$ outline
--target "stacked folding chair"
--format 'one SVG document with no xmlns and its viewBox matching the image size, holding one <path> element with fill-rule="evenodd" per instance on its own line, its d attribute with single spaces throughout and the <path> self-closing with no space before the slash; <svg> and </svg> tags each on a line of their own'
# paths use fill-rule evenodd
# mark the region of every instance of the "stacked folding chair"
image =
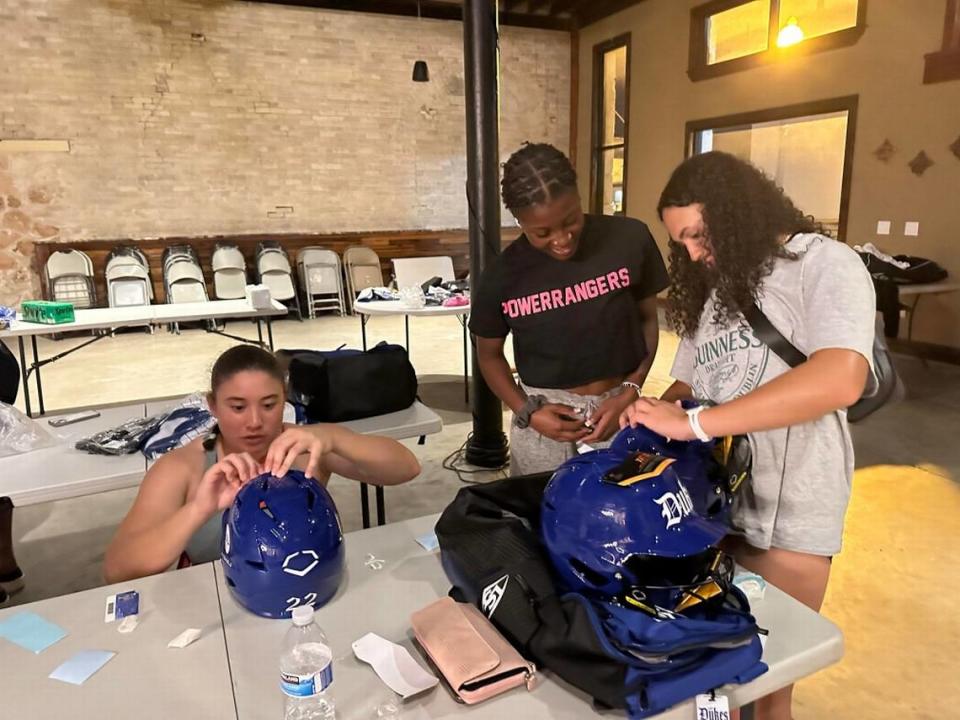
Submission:
<svg viewBox="0 0 960 720">
<path fill-rule="evenodd" d="M 167 247 L 163 254 L 163 274 L 167 304 L 173 304 L 208 301 L 206 286 L 200 264 L 196 254 L 192 247 L 185 245 Z M 180 331 L 179 323 L 173 323 L 167 328 L 178 335 Z"/>
<path fill-rule="evenodd" d="M 304 291 L 309 318 L 315 318 L 318 310 L 337 310 L 340 315 L 344 315 L 345 307 L 340 261 L 336 252 L 322 247 L 306 247 L 300 251 L 297 260 L 301 285 Z"/>
<path fill-rule="evenodd" d="M 264 241 L 257 244 L 256 255 L 257 275 L 260 283 L 266 286 L 270 291 L 272 299 L 285 303 L 292 303 L 296 310 L 299 320 L 303 319 L 298 295 L 293 279 L 290 261 L 285 250 L 276 241 Z"/>
<path fill-rule="evenodd" d="M 105 273 L 109 307 L 143 306 L 151 304 L 153 297 L 153 290 L 149 272 L 148 260 L 142 251 L 133 246 L 118 246 L 112 250 L 108 256 Z"/>
<path fill-rule="evenodd" d="M 212 267 L 214 275 L 214 289 L 216 298 L 222 300 L 244 298 L 247 281 L 245 260 L 237 245 L 217 244 L 212 257 Z"/>
<path fill-rule="evenodd" d="M 351 307 L 359 293 L 363 290 L 370 287 L 380 287 L 384 286 L 380 261 L 379 257 L 375 251 L 364 246 L 356 246 L 346 249 L 343 256 L 347 286 L 347 294 Z"/>
<path fill-rule="evenodd" d="M 167 303 L 173 304 L 195 302 L 204 302 L 208 300 L 207 292 L 202 270 L 195 251 L 188 245 L 167 247 L 163 255 L 163 272 Z"/>
<path fill-rule="evenodd" d="M 83 251 L 69 250 L 55 252 L 50 255 L 44 269 L 44 274 L 49 300 L 72 303 L 75 308 L 82 309 L 95 307 L 96 303 L 93 268 L 90 258 Z"/>
</svg>

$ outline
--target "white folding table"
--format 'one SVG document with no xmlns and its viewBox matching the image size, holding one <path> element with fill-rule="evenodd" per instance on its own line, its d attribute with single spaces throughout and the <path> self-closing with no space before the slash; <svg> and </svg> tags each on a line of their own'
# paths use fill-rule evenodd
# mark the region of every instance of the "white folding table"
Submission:
<svg viewBox="0 0 960 720">
<path fill-rule="evenodd" d="M 14 507 L 54 501 L 137 486 L 142 480 L 150 464 L 140 452 L 119 456 L 97 455 L 78 450 L 74 446 L 77 440 L 117 426 L 128 420 L 155 415 L 176 405 L 179 400 L 175 398 L 130 404 L 99 409 L 99 417 L 58 428 L 48 425 L 59 415 L 37 418 L 37 422 L 57 439 L 56 445 L 22 454 L 0 457 L 0 496 L 11 498 Z M 417 400 L 411 407 L 393 413 L 341 423 L 341 425 L 361 434 L 380 435 L 400 440 L 440 433 L 443 420 L 432 410 Z M 361 507 L 364 527 L 370 526 L 368 485 L 361 483 Z M 385 524 L 384 487 L 376 486 L 377 524 Z"/>
<path fill-rule="evenodd" d="M 36 720 L 60 720 L 73 717 L 106 720 L 170 720 L 174 718 L 201 718 L 213 720 L 233 720 L 237 718 L 213 564 L 208 564 L 1 610 L 0 622 L 24 611 L 34 612 L 65 629 L 69 635 L 37 655 L 0 638 L 0 716 Z M 107 650 L 117 654 L 80 687 L 47 678 L 53 670 L 76 653 L 86 650 Z M 104 624 L 105 597 L 127 589 L 140 592 L 140 615 L 138 628 L 131 634 L 118 633 L 118 623 Z M 169 649 L 167 643 L 187 628 L 201 628 L 202 636 L 186 649 Z"/>
<path fill-rule="evenodd" d="M 56 414 L 34 420 L 56 439 L 55 445 L 20 454 L 0 457 L 0 496 L 9 497 L 17 507 L 71 498 L 139 485 L 146 470 L 146 460 L 141 453 L 114 456 L 92 454 L 76 449 L 73 445 L 79 440 L 120 425 L 129 420 L 145 417 L 144 404 L 140 403 L 99 409 L 101 416 L 58 428 L 51 426 L 48 422 L 60 417 Z"/>
<path fill-rule="evenodd" d="M 263 345 L 262 321 L 266 322 L 269 347 L 273 349 L 271 317 L 287 313 L 286 307 L 274 300 L 270 308 L 256 309 L 245 299 L 191 303 L 86 309 L 75 310 L 75 322 L 52 325 L 15 320 L 9 329 L 0 330 L 0 342 L 5 338 L 14 338 L 18 340 L 25 408 L 28 415 L 33 416 L 29 386 L 29 378 L 34 372 L 40 415 L 45 414 L 41 374 L 41 367 L 65 357 L 111 334 L 95 335 L 77 346 L 46 359 L 39 359 L 36 337 L 62 333 L 92 330 L 113 330 L 123 327 L 150 326 L 190 321 L 221 320 L 232 318 L 253 318 L 257 323 L 259 342 Z M 24 339 L 30 337 L 33 358 L 31 363 L 27 363 Z M 207 331 L 247 342 L 248 340 L 213 329 Z"/>
<path fill-rule="evenodd" d="M 219 561 L 214 563 L 2 610 L 0 622 L 19 612 L 31 611 L 65 628 L 70 635 L 37 656 L 0 639 L 0 707 L 5 717 L 43 720 L 77 715 L 94 718 L 235 718 L 239 720 L 276 720 L 282 713 L 283 697 L 278 685 L 281 641 L 291 623 L 257 617 L 240 607 L 228 592 Z M 427 668 L 412 640 L 409 615 L 447 593 L 449 586 L 437 553 L 424 550 L 414 540 L 431 532 L 438 516 L 425 517 L 347 534 L 345 577 L 333 601 L 317 611 L 317 619 L 327 634 L 335 657 L 333 692 L 339 720 L 369 720 L 377 699 L 393 697 L 370 667 L 353 657 L 351 643 L 370 631 L 405 647 Z M 746 685 L 723 687 L 732 707 L 744 705 L 839 661 L 843 653 L 843 638 L 836 625 L 769 585 L 764 599 L 752 603 L 752 611 L 769 633 L 763 658 L 770 671 Z M 544 681 L 531 692 L 519 688 L 477 706 L 458 705 L 444 683 L 402 705 L 403 720 L 436 720 L 468 715 L 476 719 L 572 720 L 597 715 L 587 695 L 545 671 Z M 80 688 L 47 679 L 47 674 L 76 651 L 101 648 L 118 654 Z M 106 595 L 129 589 L 140 591 L 142 611 L 138 628 L 130 635 L 119 635 L 115 625 L 102 622 Z M 166 643 L 188 626 L 203 629 L 198 642 L 182 650 L 167 649 Z M 692 702 L 685 702 L 656 717 L 660 720 L 687 720 L 695 715 Z M 379 570 L 367 562 L 370 554 L 383 563 Z M 625 713 L 613 711 L 603 715 L 623 718 Z"/>
<path fill-rule="evenodd" d="M 906 285 L 897 285 L 899 298 L 903 298 L 912 296 L 913 300 L 909 306 L 903 306 L 909 314 L 907 340 L 912 340 L 912 336 L 915 312 L 922 297 L 926 295 L 934 295 L 950 293 L 960 291 L 960 283 L 943 281 L 933 283 Z"/>
<path fill-rule="evenodd" d="M 334 695 L 340 720 L 366 720 L 372 718 L 375 699 L 384 696 L 382 684 L 370 667 L 352 655 L 351 643 L 370 631 L 407 648 L 415 658 L 420 656 L 413 643 L 409 615 L 447 593 L 450 585 L 440 564 L 438 552 L 426 552 L 414 539 L 432 531 L 437 516 L 429 516 L 345 535 L 347 572 L 336 598 L 317 612 L 317 619 L 326 632 L 334 652 Z M 764 600 L 752 604 L 759 624 L 770 632 L 763 658 L 771 670 L 747 685 L 724 688 L 732 707 L 745 705 L 841 659 L 843 648 L 842 635 L 835 625 L 769 585 Z M 281 714 L 282 696 L 277 686 L 276 668 L 281 640 L 289 624 L 260 618 L 245 611 L 225 591 L 222 573 L 217 563 L 224 626 L 239 717 L 245 720 L 273 720 Z M 594 715 L 589 696 L 548 673 L 545 680 L 532 692 L 516 689 L 499 698 L 470 707 L 458 704 L 444 684 L 403 704 L 403 720 L 434 720 L 465 715 L 478 719 L 521 718 L 531 720 L 566 718 L 572 720 Z M 696 715 L 692 702 L 686 702 L 657 717 L 661 720 L 688 720 Z M 379 571 L 366 564 L 370 555 L 385 562 Z"/>
</svg>

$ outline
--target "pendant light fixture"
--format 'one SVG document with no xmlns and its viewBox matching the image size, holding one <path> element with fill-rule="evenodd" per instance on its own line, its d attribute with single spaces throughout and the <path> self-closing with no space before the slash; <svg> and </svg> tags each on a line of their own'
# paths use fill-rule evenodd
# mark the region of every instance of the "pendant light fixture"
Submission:
<svg viewBox="0 0 960 720">
<path fill-rule="evenodd" d="M 429 82 L 429 73 L 427 63 L 425 60 L 416 60 L 413 67 L 412 78 L 413 82 Z M 420 35 L 420 0 L 417 0 L 417 14 L 418 22 L 417 27 L 418 33 L 418 39 Z"/>
</svg>

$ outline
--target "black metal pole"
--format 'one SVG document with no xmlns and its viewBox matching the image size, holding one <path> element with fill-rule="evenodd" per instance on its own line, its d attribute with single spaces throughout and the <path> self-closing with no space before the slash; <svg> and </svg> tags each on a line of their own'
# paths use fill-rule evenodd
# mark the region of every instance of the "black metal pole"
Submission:
<svg viewBox="0 0 960 720">
<path fill-rule="evenodd" d="M 465 0 L 463 14 L 467 157 L 467 195 L 469 211 L 470 272 L 471 282 L 476 287 L 484 270 L 500 252 L 500 216 L 498 135 L 499 125 L 497 19 L 497 0 Z M 506 463 L 507 443 L 503 430 L 503 412 L 501 402 L 488 387 L 480 372 L 475 346 L 472 353 L 474 371 L 472 401 L 473 433 L 466 449 L 466 462 L 481 467 L 499 467 Z"/>
</svg>

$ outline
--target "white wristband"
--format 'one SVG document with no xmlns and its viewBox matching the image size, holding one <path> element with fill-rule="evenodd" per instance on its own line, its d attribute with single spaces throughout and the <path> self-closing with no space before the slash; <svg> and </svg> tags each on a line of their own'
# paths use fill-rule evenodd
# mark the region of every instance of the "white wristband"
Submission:
<svg viewBox="0 0 960 720">
<path fill-rule="evenodd" d="M 705 432 L 700 423 L 699 416 L 701 412 L 705 409 L 703 406 L 697 406 L 686 411 L 688 418 L 689 424 L 696 438 L 702 442 L 707 442 L 713 438 Z"/>
</svg>

